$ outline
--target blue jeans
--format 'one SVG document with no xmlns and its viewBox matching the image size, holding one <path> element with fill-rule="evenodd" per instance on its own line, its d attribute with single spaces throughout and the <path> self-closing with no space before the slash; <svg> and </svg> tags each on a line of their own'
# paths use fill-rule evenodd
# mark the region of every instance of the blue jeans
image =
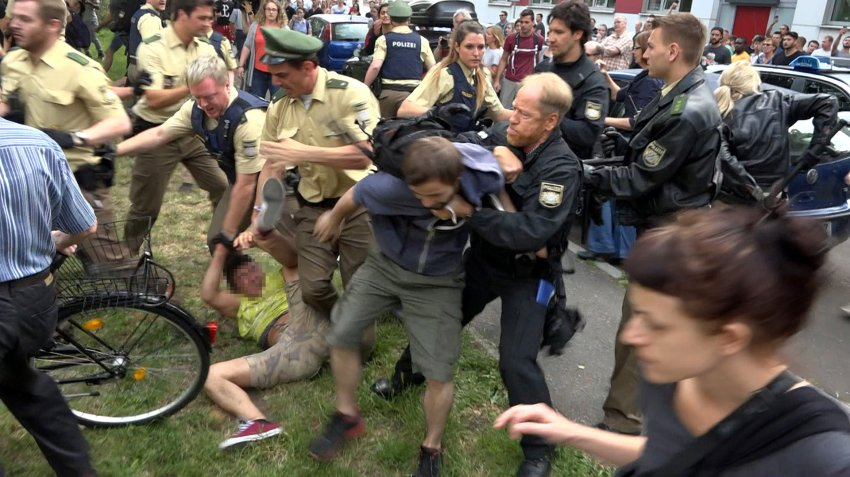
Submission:
<svg viewBox="0 0 850 477">
<path fill-rule="evenodd" d="M 271 74 L 254 69 L 250 85 L 247 91 L 250 93 L 261 98 L 266 98 L 266 93 L 269 92 L 269 100 L 280 88 L 272 84 L 271 79 Z"/>
<path fill-rule="evenodd" d="M 603 204 L 601 212 L 603 223 L 598 225 L 591 221 L 588 233 L 587 244 L 588 250 L 598 254 L 608 254 L 615 258 L 626 258 L 634 244 L 636 237 L 636 229 L 632 226 L 624 226 L 617 223 L 614 211 L 614 200 L 608 200 Z"/>
</svg>

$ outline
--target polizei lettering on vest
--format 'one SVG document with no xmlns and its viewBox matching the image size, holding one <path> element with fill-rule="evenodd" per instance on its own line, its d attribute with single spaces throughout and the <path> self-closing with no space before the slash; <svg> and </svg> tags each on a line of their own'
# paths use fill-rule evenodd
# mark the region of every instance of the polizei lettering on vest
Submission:
<svg viewBox="0 0 850 477">
<path fill-rule="evenodd" d="M 392 41 L 391 45 L 392 47 L 407 48 L 416 48 L 417 46 L 414 42 L 394 41 Z"/>
</svg>

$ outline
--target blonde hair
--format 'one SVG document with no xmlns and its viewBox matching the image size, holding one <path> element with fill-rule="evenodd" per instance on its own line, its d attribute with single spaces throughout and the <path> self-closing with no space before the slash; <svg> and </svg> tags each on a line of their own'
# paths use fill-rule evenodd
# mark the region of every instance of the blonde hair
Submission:
<svg viewBox="0 0 850 477">
<path fill-rule="evenodd" d="M 441 71 L 453 63 L 460 63 L 460 60 L 458 51 L 461 44 L 469 34 L 477 34 L 484 37 L 484 29 L 480 24 L 474 21 L 464 21 L 451 33 L 450 44 L 451 46 L 449 55 L 429 71 L 422 83 L 429 83 L 428 87 L 435 87 Z M 479 63 L 479 67 L 475 70 L 478 80 L 475 85 L 476 93 L 476 98 L 475 111 L 478 111 L 482 107 L 487 86 L 486 73 L 483 66 Z"/>
<path fill-rule="evenodd" d="M 504 44 L 504 33 L 502 29 L 497 26 L 494 25 L 487 27 L 486 32 L 491 34 L 494 38 L 496 44 L 496 48 L 502 48 Z M 486 41 L 486 35 L 485 38 Z"/>
<path fill-rule="evenodd" d="M 719 79 L 720 86 L 714 92 L 717 103 L 722 117 L 726 117 L 732 110 L 735 102 L 745 97 L 759 92 L 761 81 L 758 73 L 747 60 L 741 60 L 733 63 L 722 73 Z"/>
<path fill-rule="evenodd" d="M 289 21 L 284 8 L 282 7 L 281 3 L 276 0 L 264 0 L 261 5 L 255 16 L 255 20 L 259 27 L 262 27 L 266 20 L 265 13 L 265 8 L 270 2 L 278 7 L 278 15 L 276 19 L 273 20 L 281 27 L 288 27 Z"/>
<path fill-rule="evenodd" d="M 187 71 L 187 83 L 190 85 L 195 85 L 207 78 L 212 78 L 217 85 L 225 85 L 228 80 L 228 74 L 226 66 L 223 60 L 217 56 L 209 55 L 204 55 L 194 59 L 188 66 Z"/>
<path fill-rule="evenodd" d="M 573 101 L 573 95 L 570 86 L 558 76 L 554 73 L 550 72 L 531 74 L 525 77 L 520 84 L 520 89 L 527 87 L 532 88 L 538 88 L 540 91 L 540 99 L 539 101 L 541 114 L 544 116 L 554 113 L 558 114 L 559 119 L 563 117 L 569 110 Z"/>
</svg>

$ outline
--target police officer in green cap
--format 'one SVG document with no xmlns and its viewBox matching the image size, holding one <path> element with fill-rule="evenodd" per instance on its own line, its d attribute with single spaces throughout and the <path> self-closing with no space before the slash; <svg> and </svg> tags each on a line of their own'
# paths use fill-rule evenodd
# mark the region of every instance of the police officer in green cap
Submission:
<svg viewBox="0 0 850 477">
<path fill-rule="evenodd" d="M 262 28 L 266 53 L 260 60 L 268 64 L 273 84 L 281 87 L 270 104 L 261 138 L 260 154 L 265 163 L 259 182 L 274 174 L 279 175 L 286 168 L 298 167 L 300 182 L 295 192 L 299 207 L 297 211 L 286 211 L 294 216 L 294 231 L 302 289 L 303 302 L 328 320 L 337 295 L 331 279 L 338 262 L 344 286 L 348 284 L 353 274 L 365 259 L 372 241 L 372 234 L 364 208 L 347 219 L 338 237 L 328 242 L 320 242 L 313 237 L 314 224 L 322 213 L 333 208 L 340 197 L 359 180 L 367 175 L 371 162 L 364 152 L 372 150 L 368 138 L 379 118 L 378 103 L 367 86 L 357 80 L 326 70 L 318 65 L 317 53 L 324 45 L 319 39 L 288 29 Z"/>
<path fill-rule="evenodd" d="M 379 76 L 381 83 L 379 98 L 381 117 L 395 117 L 399 106 L 419 84 L 425 71 L 429 69 L 436 63 L 427 40 L 410 29 L 408 25 L 412 10 L 405 0 L 397 0 L 389 4 L 388 11 L 392 25 L 392 30 L 376 40 L 372 62 L 363 81 L 369 87 Z"/>
</svg>

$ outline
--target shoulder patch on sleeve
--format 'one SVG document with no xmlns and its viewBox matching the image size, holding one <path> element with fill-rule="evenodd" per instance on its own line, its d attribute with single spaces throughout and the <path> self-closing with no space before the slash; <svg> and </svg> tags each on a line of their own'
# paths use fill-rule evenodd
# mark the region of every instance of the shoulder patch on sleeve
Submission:
<svg viewBox="0 0 850 477">
<path fill-rule="evenodd" d="M 686 105 L 688 98 L 686 94 L 680 94 L 674 99 L 673 104 L 671 110 L 671 115 L 674 116 L 681 115 Z"/>
<path fill-rule="evenodd" d="M 647 146 L 642 155 L 644 161 L 647 166 L 652 167 L 657 167 L 660 163 L 664 156 L 666 152 L 666 148 L 661 145 L 656 141 L 653 141 Z"/>
<path fill-rule="evenodd" d="M 555 208 L 561 205 L 563 198 L 564 186 L 562 185 L 546 182 L 540 182 L 539 203 L 543 206 L 549 208 Z"/>
<path fill-rule="evenodd" d="M 600 119 L 602 115 L 602 106 L 599 102 L 587 101 L 584 113 L 585 117 L 591 121 L 595 121 Z"/>
<path fill-rule="evenodd" d="M 150 44 L 157 41 L 161 39 L 161 35 L 162 34 L 159 33 L 152 35 L 151 36 L 144 39 L 143 38 L 143 43 L 146 44 Z"/>
<path fill-rule="evenodd" d="M 245 156 L 249 158 L 255 158 L 258 154 L 258 146 L 257 141 L 245 141 L 243 144 L 243 151 Z"/>
<path fill-rule="evenodd" d="M 335 78 L 327 79 L 326 86 L 327 88 L 336 89 L 346 89 L 350 83 L 348 81 Z"/>
<path fill-rule="evenodd" d="M 79 53 L 71 51 L 73 52 L 67 52 L 66 57 L 82 65 L 86 65 L 91 61 L 83 55 Z"/>
</svg>

